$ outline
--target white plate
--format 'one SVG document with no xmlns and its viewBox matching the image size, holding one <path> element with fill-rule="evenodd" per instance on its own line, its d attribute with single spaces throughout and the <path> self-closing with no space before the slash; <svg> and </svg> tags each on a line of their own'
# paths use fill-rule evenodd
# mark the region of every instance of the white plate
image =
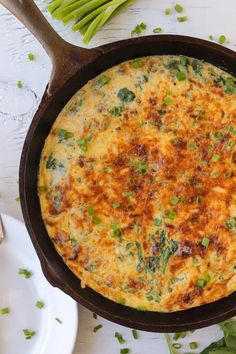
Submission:
<svg viewBox="0 0 236 354">
<path fill-rule="evenodd" d="M 10 307 L 10 313 L 5 315 L 0 315 L 0 354 L 72 354 L 77 334 L 78 322 L 78 308 L 76 302 L 62 292 L 58 289 L 51 286 L 45 278 L 41 270 L 40 264 L 23 223 L 6 215 L 2 214 L 2 219 L 6 237 L 0 245 L 0 309 L 6 307 Z M 24 328 L 36 331 L 36 335 L 30 339 L 26 340 L 22 331 Z M 28 279 L 18 273 L 19 268 L 24 268 L 32 272 L 32 276 Z M 39 310 L 35 305 L 37 300 L 42 300 L 45 304 L 45 308 Z M 57 322 L 55 318 L 59 318 L 63 323 Z"/>
</svg>

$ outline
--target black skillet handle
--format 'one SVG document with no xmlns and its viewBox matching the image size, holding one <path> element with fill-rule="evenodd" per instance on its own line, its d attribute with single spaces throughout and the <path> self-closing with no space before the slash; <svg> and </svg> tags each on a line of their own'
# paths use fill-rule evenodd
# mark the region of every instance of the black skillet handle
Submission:
<svg viewBox="0 0 236 354">
<path fill-rule="evenodd" d="M 89 62 L 95 57 L 99 55 L 100 51 L 95 49 L 86 49 L 75 46 L 62 39 L 50 25 L 37 7 L 33 0 L 0 0 L 0 3 L 4 6 L 24 24 L 29 30 L 39 41 L 42 45 L 51 59 L 53 67 L 47 91 L 48 95 L 52 95 L 55 94 L 59 87 L 81 67 L 85 63 Z"/>
</svg>

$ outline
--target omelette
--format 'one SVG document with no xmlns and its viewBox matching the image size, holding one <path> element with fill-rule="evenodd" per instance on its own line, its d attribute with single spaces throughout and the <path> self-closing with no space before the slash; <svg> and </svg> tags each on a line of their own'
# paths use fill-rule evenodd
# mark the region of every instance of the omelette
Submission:
<svg viewBox="0 0 236 354">
<path fill-rule="evenodd" d="M 170 312 L 184 310 L 212 302 L 229 295 L 236 290 L 236 79 L 228 73 L 206 62 L 193 58 L 182 56 L 165 55 L 144 57 L 122 63 L 107 70 L 83 86 L 70 100 L 57 117 L 47 138 L 41 156 L 38 179 L 38 192 L 43 220 L 50 238 L 66 265 L 80 279 L 82 287 L 88 287 L 115 302 L 142 311 Z"/>
</svg>

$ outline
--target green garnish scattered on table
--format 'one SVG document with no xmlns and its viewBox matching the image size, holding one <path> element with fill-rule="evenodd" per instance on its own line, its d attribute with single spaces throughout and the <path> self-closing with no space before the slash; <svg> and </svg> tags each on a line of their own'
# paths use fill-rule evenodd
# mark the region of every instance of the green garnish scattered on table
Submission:
<svg viewBox="0 0 236 354">
<path fill-rule="evenodd" d="M 19 269 L 18 274 L 19 275 L 24 275 L 26 279 L 29 279 L 31 277 L 32 273 L 26 269 L 21 269 L 23 268 Z"/>
<path fill-rule="evenodd" d="M 22 86 L 22 81 L 20 80 L 18 80 L 17 85 L 18 88 L 22 88 L 23 84 Z"/>
<path fill-rule="evenodd" d="M 35 59 L 35 56 L 31 53 L 28 54 L 28 58 L 31 62 L 32 61 Z"/>
<path fill-rule="evenodd" d="M 172 11 L 170 10 L 172 9 L 168 8 L 166 9 L 165 10 L 165 15 L 170 15 Z"/>
<path fill-rule="evenodd" d="M 118 332 L 115 332 L 115 338 L 117 338 L 117 340 L 118 340 L 120 344 L 124 344 L 126 342 L 122 335 Z"/>
<path fill-rule="evenodd" d="M 93 328 L 93 332 L 95 333 L 96 332 L 103 327 L 100 323 L 99 325 L 98 325 Z"/>
<path fill-rule="evenodd" d="M 136 0 L 82 0 L 78 1 L 70 0 L 65 1 L 51 0 L 46 0 L 48 10 L 53 18 L 57 19 L 63 22 L 64 26 L 70 23 L 73 23 L 72 28 L 73 31 L 79 31 L 83 37 L 83 42 L 87 45 L 97 32 L 115 16 L 124 10 Z"/>
<path fill-rule="evenodd" d="M 146 30 L 147 29 L 147 25 L 146 24 L 142 22 L 142 23 L 139 24 L 135 26 L 136 27 L 132 30 L 131 34 L 131 38 L 132 37 L 136 35 L 138 35 L 138 36 L 142 34 L 142 32 Z"/>
<path fill-rule="evenodd" d="M 132 332 L 133 338 L 137 340 L 139 338 L 137 330 L 133 329 Z"/>
<path fill-rule="evenodd" d="M 198 348 L 198 343 L 196 342 L 193 342 L 189 343 L 190 350 L 191 348 L 193 350 Z"/>
<path fill-rule="evenodd" d="M 175 7 L 174 6 L 176 12 L 181 13 L 183 12 L 183 8 L 180 4 L 176 4 Z"/>
<path fill-rule="evenodd" d="M 63 323 L 59 318 L 55 318 L 56 321 L 61 324 Z"/>
<path fill-rule="evenodd" d="M 180 22 L 184 22 L 188 21 L 188 17 L 187 16 L 183 16 L 181 17 L 177 17 L 177 21 Z"/>
<path fill-rule="evenodd" d="M 28 329 L 23 329 L 23 332 L 25 336 L 25 340 L 26 338 L 27 340 L 32 338 L 32 337 L 36 335 L 36 332 L 34 331 L 32 331 Z"/>
<path fill-rule="evenodd" d="M 221 44 L 225 44 L 227 40 L 226 36 L 224 35 L 220 35 L 218 39 L 218 43 Z"/>
<path fill-rule="evenodd" d="M 153 29 L 153 33 L 156 33 L 157 34 L 162 32 L 162 28 L 158 27 Z"/>
<path fill-rule="evenodd" d="M 45 307 L 45 305 L 43 301 L 37 301 L 35 305 L 37 308 L 41 309 Z"/>
<path fill-rule="evenodd" d="M 7 307 L 0 309 L 1 316 L 2 315 L 4 315 L 9 314 L 10 310 L 10 308 L 8 307 Z"/>
<path fill-rule="evenodd" d="M 124 349 L 120 349 L 120 354 L 129 354 L 131 352 L 129 348 L 122 348 Z"/>
</svg>

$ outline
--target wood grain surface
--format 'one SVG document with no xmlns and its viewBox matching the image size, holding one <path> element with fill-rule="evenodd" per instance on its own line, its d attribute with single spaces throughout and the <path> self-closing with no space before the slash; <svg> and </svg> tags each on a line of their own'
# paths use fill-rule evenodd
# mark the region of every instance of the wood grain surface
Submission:
<svg viewBox="0 0 236 354">
<path fill-rule="evenodd" d="M 50 75 L 51 65 L 44 51 L 36 40 L 24 27 L 24 26 L 0 5 L 0 211 L 22 219 L 20 207 L 18 200 L 18 174 L 19 160 L 23 143 L 27 130 L 41 98 Z M 88 47 L 93 47 L 120 39 L 129 38 L 132 29 L 140 22 L 144 22 L 149 26 L 143 35 L 151 34 L 154 27 L 162 27 L 163 33 L 176 34 L 183 34 L 208 39 L 211 34 L 217 42 L 218 36 L 225 34 L 228 40 L 227 47 L 236 50 L 236 0 L 184 0 L 179 2 L 184 8 L 183 15 L 188 17 L 188 21 L 180 24 L 176 19 L 178 15 L 174 10 L 168 17 L 164 13 L 166 8 L 173 8 L 176 2 L 167 0 L 137 0 L 126 12 L 118 16 L 101 31 L 97 34 Z M 163 335 L 143 332 L 139 332 L 140 339 L 136 340 L 132 338 L 131 330 L 114 324 L 101 318 L 94 319 L 91 312 L 80 306 L 79 331 L 74 354 L 119 354 L 121 347 L 127 347 L 131 349 L 133 354 L 169 354 Z M 216 338 L 220 338 L 220 332 L 216 326 L 194 332 L 182 341 L 185 345 L 180 352 L 189 352 L 188 343 L 195 340 L 205 346 Z M 46 10 L 44 0 L 37 0 L 37 4 L 53 26 L 63 38 L 77 45 L 83 46 L 80 35 L 71 31 L 69 27 L 65 27 L 57 21 L 51 19 Z M 125 344 L 121 346 L 114 336 L 115 331 L 122 333 L 126 340 Z M 100 323 L 104 326 L 97 332 L 93 334 L 93 327 Z M 27 57 L 29 52 L 35 55 L 35 61 L 29 61 Z M 22 88 L 17 87 L 18 80 L 22 80 Z M 199 353 L 201 349 L 197 349 L 192 353 Z M 64 354 L 62 353 L 48 353 L 52 354 Z"/>
</svg>

